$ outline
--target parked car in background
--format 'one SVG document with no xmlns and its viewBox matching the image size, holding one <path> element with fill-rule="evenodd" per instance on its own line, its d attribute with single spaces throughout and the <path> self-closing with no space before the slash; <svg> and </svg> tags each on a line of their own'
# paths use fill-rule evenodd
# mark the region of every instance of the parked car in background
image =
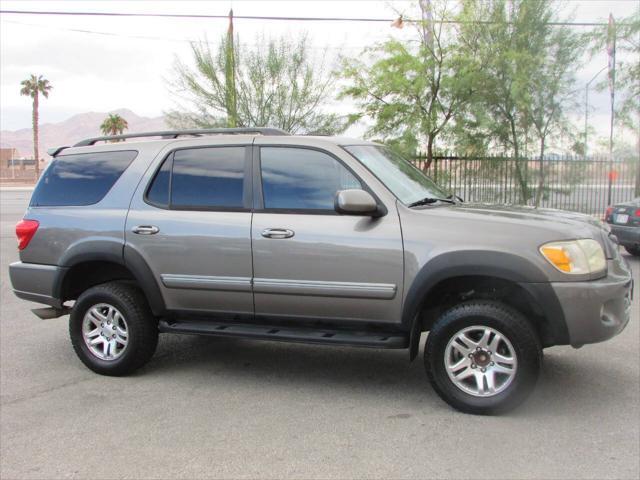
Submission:
<svg viewBox="0 0 640 480">
<path fill-rule="evenodd" d="M 605 221 L 610 225 L 611 231 L 617 238 L 619 244 L 623 246 L 629 254 L 636 256 L 640 256 L 640 197 L 631 201 L 614 205 L 607 208 L 605 215 Z"/>
<path fill-rule="evenodd" d="M 465 412 L 488 414 L 512 409 L 529 395 L 539 375 L 543 348 L 558 345 L 580 346 L 606 340 L 620 333 L 629 322 L 633 284 L 630 271 L 603 223 L 585 215 L 525 207 L 464 204 L 437 186 L 429 177 L 385 146 L 362 140 L 338 137 L 295 136 L 275 129 L 222 129 L 131 134 L 91 139 L 51 152 L 54 157 L 36 187 L 24 218 L 16 227 L 21 259 L 9 267 L 15 295 L 51 306 L 34 312 L 44 319 L 70 313 L 69 329 L 72 345 L 83 364 L 101 375 L 126 375 L 151 359 L 160 333 L 212 335 L 332 345 L 407 349 L 411 360 L 417 356 L 422 332 L 429 332 L 423 356 L 427 373 L 436 392 L 448 403 Z M 136 137 L 160 137 L 144 142 L 112 142 Z"/>
</svg>

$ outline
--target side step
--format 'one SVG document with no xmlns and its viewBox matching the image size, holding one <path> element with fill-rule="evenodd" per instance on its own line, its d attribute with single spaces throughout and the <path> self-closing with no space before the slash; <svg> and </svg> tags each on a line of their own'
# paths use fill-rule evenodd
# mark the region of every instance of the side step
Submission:
<svg viewBox="0 0 640 480">
<path fill-rule="evenodd" d="M 169 333 L 194 334 L 239 337 L 254 339 L 321 344 L 357 346 L 379 348 L 400 349 L 408 347 L 408 336 L 400 333 L 378 333 L 344 330 L 332 330 L 313 328 L 272 326 L 272 325 L 237 324 L 207 321 L 186 321 L 169 322 L 161 320 L 159 324 L 160 332 Z"/>
</svg>

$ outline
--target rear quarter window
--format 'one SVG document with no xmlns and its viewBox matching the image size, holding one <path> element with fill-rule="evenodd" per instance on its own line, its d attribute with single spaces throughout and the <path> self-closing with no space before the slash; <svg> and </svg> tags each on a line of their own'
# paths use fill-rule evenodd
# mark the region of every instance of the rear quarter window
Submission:
<svg viewBox="0 0 640 480">
<path fill-rule="evenodd" d="M 81 206 L 94 204 L 102 200 L 118 179 L 139 153 L 135 151 L 115 151 L 68 155 L 58 157 L 52 160 L 52 164 L 46 170 L 34 191 L 31 202 L 31 206 Z"/>
</svg>

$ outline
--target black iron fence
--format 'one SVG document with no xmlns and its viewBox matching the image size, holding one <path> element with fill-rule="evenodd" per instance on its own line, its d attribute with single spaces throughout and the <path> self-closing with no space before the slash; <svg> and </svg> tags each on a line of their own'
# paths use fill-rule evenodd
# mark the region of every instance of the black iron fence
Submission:
<svg viewBox="0 0 640 480">
<path fill-rule="evenodd" d="M 539 195 L 539 207 L 565 209 L 595 215 L 602 215 L 609 203 L 609 192 L 611 192 L 611 203 L 627 201 L 640 195 L 640 177 L 638 160 L 610 162 L 608 158 L 588 158 L 569 156 L 553 156 L 544 159 L 542 163 L 537 159 L 518 159 L 500 156 L 479 157 L 436 156 L 428 168 L 425 156 L 417 155 L 413 163 L 430 175 L 438 184 L 451 193 L 455 193 L 469 202 L 534 205 Z M 540 188 L 541 171 L 543 180 Z"/>
</svg>

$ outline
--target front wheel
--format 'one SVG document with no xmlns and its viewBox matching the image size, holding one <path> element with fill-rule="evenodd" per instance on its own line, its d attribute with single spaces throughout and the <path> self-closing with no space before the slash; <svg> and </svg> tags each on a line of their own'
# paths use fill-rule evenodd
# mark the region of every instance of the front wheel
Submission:
<svg viewBox="0 0 640 480">
<path fill-rule="evenodd" d="M 535 331 L 523 315 L 506 305 L 491 301 L 471 301 L 453 307 L 442 314 L 435 322 L 428 336 L 425 351 L 425 365 L 428 376 L 438 395 L 453 407 L 466 413 L 483 414 L 493 414 L 510 410 L 524 401 L 533 389 L 538 377 L 542 359 L 542 350 Z"/>
</svg>

